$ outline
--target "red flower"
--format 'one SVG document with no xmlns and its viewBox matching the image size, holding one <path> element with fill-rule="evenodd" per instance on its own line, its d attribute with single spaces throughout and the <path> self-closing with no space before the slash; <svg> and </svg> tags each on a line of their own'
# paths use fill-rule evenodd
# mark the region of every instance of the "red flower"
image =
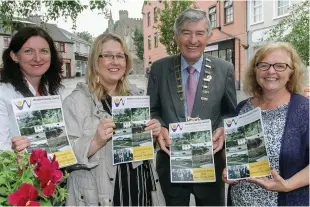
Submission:
<svg viewBox="0 0 310 207">
<path fill-rule="evenodd" d="M 8 202 L 13 205 L 22 206 L 40 206 L 40 203 L 36 201 L 34 200 L 36 200 L 38 196 L 38 192 L 35 187 L 32 184 L 24 183 L 20 186 L 21 187 L 8 196 Z"/>
<path fill-rule="evenodd" d="M 40 187 L 41 185 L 43 195 L 47 197 L 49 197 L 54 194 L 55 190 L 55 184 L 56 184 L 62 179 L 63 173 L 59 170 L 58 169 L 59 165 L 58 162 L 53 159 L 51 163 L 48 159 L 43 159 L 41 163 L 39 164 L 41 165 L 39 169 L 37 171 L 37 175 L 40 182 Z"/>
<path fill-rule="evenodd" d="M 33 150 L 32 150 L 30 158 L 30 164 L 35 164 L 40 163 L 42 159 L 47 158 L 47 152 L 45 150 L 41 149 L 35 149 Z"/>
</svg>

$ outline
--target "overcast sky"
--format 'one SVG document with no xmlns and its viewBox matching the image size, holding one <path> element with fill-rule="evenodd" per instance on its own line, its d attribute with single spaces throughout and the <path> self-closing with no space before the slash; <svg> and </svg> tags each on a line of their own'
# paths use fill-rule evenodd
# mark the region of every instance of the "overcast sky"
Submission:
<svg viewBox="0 0 310 207">
<path fill-rule="evenodd" d="M 108 26 L 108 19 L 106 19 L 104 15 L 98 15 L 98 12 L 93 12 L 89 10 L 81 13 L 77 19 L 76 26 L 76 31 L 78 32 L 87 31 L 95 37 L 104 32 Z M 128 12 L 129 18 L 142 18 L 142 12 L 143 0 L 125 0 L 125 2 L 119 2 L 115 0 L 112 0 L 111 10 L 114 22 L 119 19 L 119 10 L 127 10 Z M 56 23 L 59 27 L 67 30 L 73 33 L 72 26 L 72 20 L 65 21 L 64 18 L 61 18 L 57 21 L 48 21 L 52 23 Z"/>
</svg>

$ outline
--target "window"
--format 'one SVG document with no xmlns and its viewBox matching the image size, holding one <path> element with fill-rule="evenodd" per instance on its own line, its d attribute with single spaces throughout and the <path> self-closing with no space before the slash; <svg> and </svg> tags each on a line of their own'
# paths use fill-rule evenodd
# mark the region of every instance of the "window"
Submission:
<svg viewBox="0 0 310 207">
<path fill-rule="evenodd" d="M 61 52 L 65 52 L 65 43 L 59 43 L 58 51 Z"/>
<path fill-rule="evenodd" d="M 251 14 L 252 24 L 258 23 L 263 21 L 263 17 L 262 10 L 263 12 L 262 5 L 262 0 L 253 0 L 252 3 Z"/>
<path fill-rule="evenodd" d="M 149 27 L 151 23 L 151 18 L 150 20 L 151 16 L 150 18 L 150 12 L 148 12 L 147 15 L 147 23 Z"/>
<path fill-rule="evenodd" d="M 9 37 L 3 37 L 4 43 L 4 48 L 8 48 L 9 47 L 9 43 L 10 41 Z"/>
<path fill-rule="evenodd" d="M 227 0 L 229 1 L 225 1 L 224 4 L 224 12 L 225 18 L 224 16 L 225 24 L 227 24 L 233 22 L 233 5 L 232 0 Z"/>
<path fill-rule="evenodd" d="M 80 43 L 76 43 L 76 51 L 79 52 L 80 52 Z"/>
<path fill-rule="evenodd" d="M 211 7 L 209 10 L 209 16 L 211 23 L 212 28 L 215 28 L 216 26 L 216 7 Z"/>
<path fill-rule="evenodd" d="M 155 24 L 158 20 L 158 9 L 156 6 L 154 9 L 154 22 Z"/>
<path fill-rule="evenodd" d="M 158 32 L 154 33 L 154 47 L 157 48 L 158 46 L 158 33 L 156 33 Z"/>
<path fill-rule="evenodd" d="M 288 13 L 288 9 L 290 5 L 290 1 L 288 0 L 278 0 L 274 3 L 276 3 L 276 17 L 281 16 L 282 16 Z"/>
<path fill-rule="evenodd" d="M 151 47 L 151 36 L 148 36 L 148 48 L 150 51 Z"/>
</svg>

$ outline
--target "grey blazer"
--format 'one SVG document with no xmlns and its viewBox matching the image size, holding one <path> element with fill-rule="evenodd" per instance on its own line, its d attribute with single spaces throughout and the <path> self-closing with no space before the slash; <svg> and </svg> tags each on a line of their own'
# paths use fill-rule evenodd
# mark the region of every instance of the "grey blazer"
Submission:
<svg viewBox="0 0 310 207">
<path fill-rule="evenodd" d="M 221 59 L 205 55 L 203 62 L 195 100 L 193 110 L 191 117 L 198 117 L 198 113 L 201 119 L 211 119 L 212 123 L 212 130 L 223 126 L 223 118 L 233 116 L 236 105 L 236 95 L 234 73 L 234 68 L 232 64 Z M 180 122 L 184 122 L 186 121 L 184 105 L 180 98 L 178 91 L 177 83 L 174 66 L 175 62 L 179 60 L 181 55 L 174 55 L 159 60 L 153 63 L 151 69 L 148 84 L 147 94 L 150 95 L 150 100 L 151 114 L 152 118 L 159 120 L 163 126 L 168 128 L 169 123 Z M 202 92 L 202 85 L 204 76 L 205 66 L 206 63 L 211 66 L 211 74 L 212 78 L 209 84 L 209 89 L 208 100 L 203 104 L 204 101 L 201 100 Z M 160 152 L 159 151 L 157 159 L 157 169 L 159 176 L 166 174 L 170 168 L 169 157 Z M 224 188 L 224 185 L 221 179 L 221 175 L 224 165 L 224 161 L 218 152 L 215 157 L 215 163 L 217 178 L 216 186 L 218 184 L 220 188 Z M 173 195 L 181 192 L 175 192 L 172 186 L 169 179 L 167 182 L 161 182 L 162 188 L 163 191 L 173 196 Z M 197 187 L 197 195 L 205 196 L 207 187 L 215 184 L 195 184 Z M 210 61 L 206 62 L 207 57 Z"/>
</svg>

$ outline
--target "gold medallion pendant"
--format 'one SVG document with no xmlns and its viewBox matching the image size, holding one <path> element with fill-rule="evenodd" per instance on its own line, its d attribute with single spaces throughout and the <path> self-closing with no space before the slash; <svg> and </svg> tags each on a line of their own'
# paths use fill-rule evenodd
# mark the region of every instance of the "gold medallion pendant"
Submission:
<svg viewBox="0 0 310 207">
<path fill-rule="evenodd" d="M 202 120 L 198 117 L 187 117 L 186 120 L 187 122 L 196 121 L 200 121 Z"/>
</svg>

